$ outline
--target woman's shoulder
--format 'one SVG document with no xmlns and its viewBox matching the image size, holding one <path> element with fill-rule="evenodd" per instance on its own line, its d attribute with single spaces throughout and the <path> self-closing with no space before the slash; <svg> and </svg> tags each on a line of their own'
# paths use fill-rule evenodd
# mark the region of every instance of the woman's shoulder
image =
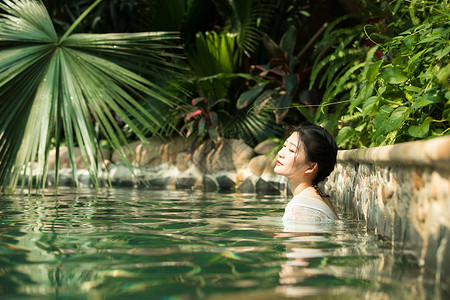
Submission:
<svg viewBox="0 0 450 300">
<path fill-rule="evenodd" d="M 309 215 L 315 219 L 327 219 L 334 220 L 338 219 L 338 218 L 331 208 L 322 200 L 310 196 L 304 195 L 295 195 L 291 200 L 286 207 L 285 212 L 284 219 L 288 218 L 291 219 L 298 219 L 298 216 L 304 217 Z"/>
</svg>

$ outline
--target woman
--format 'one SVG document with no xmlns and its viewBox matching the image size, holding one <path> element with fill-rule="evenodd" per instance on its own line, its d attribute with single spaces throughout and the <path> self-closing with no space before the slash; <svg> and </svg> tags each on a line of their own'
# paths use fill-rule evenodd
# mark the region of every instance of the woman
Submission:
<svg viewBox="0 0 450 300">
<path fill-rule="evenodd" d="M 317 184 L 325 179 L 333 170 L 336 162 L 337 148 L 336 143 L 330 133 L 321 127 L 309 123 L 305 123 L 295 128 L 294 131 L 285 142 L 282 149 L 278 153 L 276 164 L 274 170 L 276 174 L 282 175 L 288 178 L 293 197 L 286 207 L 283 220 L 303 221 L 312 222 L 330 221 L 338 219 L 336 212 L 330 201 L 329 197 L 323 193 Z"/>
</svg>

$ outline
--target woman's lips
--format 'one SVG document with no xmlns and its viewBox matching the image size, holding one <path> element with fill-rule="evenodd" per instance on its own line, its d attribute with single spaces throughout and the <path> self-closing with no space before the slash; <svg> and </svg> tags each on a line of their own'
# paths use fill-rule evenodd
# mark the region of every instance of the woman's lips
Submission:
<svg viewBox="0 0 450 300">
<path fill-rule="evenodd" d="M 278 166 L 284 165 L 278 160 L 276 162 L 277 167 Z"/>
</svg>

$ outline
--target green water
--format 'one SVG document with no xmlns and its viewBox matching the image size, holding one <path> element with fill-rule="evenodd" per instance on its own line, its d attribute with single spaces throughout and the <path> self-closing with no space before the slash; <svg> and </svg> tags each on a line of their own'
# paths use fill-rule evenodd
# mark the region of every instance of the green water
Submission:
<svg viewBox="0 0 450 300">
<path fill-rule="evenodd" d="M 127 189 L 112 189 L 95 192 L 60 189 L 57 194 L 0 196 L 0 299 L 253 299 L 281 299 L 285 298 L 322 299 L 445 299 L 447 295 L 434 281 L 434 276 L 423 271 L 413 259 L 396 253 L 360 223 L 341 211 L 341 220 L 333 224 L 321 225 L 282 224 L 281 217 L 287 200 L 282 196 L 270 196 L 210 193 L 205 194 L 182 191 L 151 191 Z"/>
</svg>

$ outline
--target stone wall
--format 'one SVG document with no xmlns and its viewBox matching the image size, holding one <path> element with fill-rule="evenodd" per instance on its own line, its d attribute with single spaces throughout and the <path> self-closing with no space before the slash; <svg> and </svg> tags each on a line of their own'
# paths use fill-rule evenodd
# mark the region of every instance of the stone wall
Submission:
<svg viewBox="0 0 450 300">
<path fill-rule="evenodd" d="M 280 194 L 286 193 L 286 179 L 273 172 L 278 144 L 271 141 L 266 141 L 253 148 L 238 139 L 221 139 L 217 142 L 207 141 L 198 145 L 190 151 L 190 145 L 180 136 L 163 141 L 158 138 L 149 138 L 147 144 L 140 141 L 133 142 L 129 146 L 115 152 L 102 151 L 104 162 L 100 165 L 98 178 L 101 186 L 146 188 L 151 189 L 188 189 L 206 191 L 222 191 L 247 193 Z M 73 176 L 71 168 L 67 148 L 61 147 L 59 156 L 60 164 L 59 185 L 68 186 L 93 187 L 94 186 L 78 149 L 75 149 L 77 172 Z M 52 175 L 55 164 L 55 151 L 51 151 L 49 161 L 49 176 L 47 182 L 48 186 L 53 186 L 56 182 Z M 124 156 L 130 165 L 125 163 Z"/>
<path fill-rule="evenodd" d="M 431 270 L 435 273 L 437 282 L 450 282 L 450 136 L 423 141 L 406 143 L 389 146 L 358 150 L 338 151 L 338 164 L 325 185 L 327 192 L 337 201 L 336 206 L 353 212 L 355 217 L 365 221 L 368 227 L 391 243 L 394 248 L 417 258 L 426 269 Z"/>
</svg>

